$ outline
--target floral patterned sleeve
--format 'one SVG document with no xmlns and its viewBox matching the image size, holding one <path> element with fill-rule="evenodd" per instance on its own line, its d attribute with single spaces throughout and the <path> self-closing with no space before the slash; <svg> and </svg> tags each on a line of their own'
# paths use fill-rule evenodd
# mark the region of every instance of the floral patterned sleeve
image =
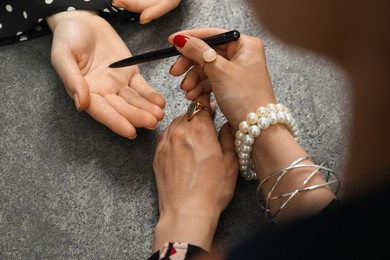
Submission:
<svg viewBox="0 0 390 260">
<path fill-rule="evenodd" d="M 161 249 L 153 254 L 152 256 L 147 259 L 150 260 L 188 260 L 192 257 L 198 254 L 203 253 L 207 253 L 206 251 L 201 248 L 200 247 L 185 243 L 175 242 L 177 243 L 165 243 Z"/>
<path fill-rule="evenodd" d="M 103 14 L 122 15 L 127 17 L 131 20 L 139 20 L 139 14 L 134 13 L 121 9 L 116 8 L 111 5 L 112 0 L 0 0 L 0 45 L 10 44 L 49 34 L 51 32 L 45 20 L 45 18 L 56 13 L 66 11 L 70 11 L 78 9 L 91 10 L 96 10 Z"/>
</svg>

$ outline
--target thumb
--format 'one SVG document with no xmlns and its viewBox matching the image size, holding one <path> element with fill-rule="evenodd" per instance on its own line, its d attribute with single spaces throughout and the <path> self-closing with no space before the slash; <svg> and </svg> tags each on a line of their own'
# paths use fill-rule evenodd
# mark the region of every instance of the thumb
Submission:
<svg viewBox="0 0 390 260">
<path fill-rule="evenodd" d="M 237 169 L 238 172 L 238 159 L 237 155 L 235 151 L 234 141 L 234 137 L 232 134 L 232 130 L 229 123 L 226 123 L 221 127 L 219 135 L 219 139 L 224 156 L 225 164 L 228 165 L 232 165 L 232 169 Z"/>
<path fill-rule="evenodd" d="M 175 8 L 180 4 L 180 1 L 176 1 L 171 0 L 167 1 L 161 1 L 156 4 L 150 6 L 145 9 L 141 14 L 140 19 L 140 23 L 142 24 L 146 24 L 154 20 L 159 18 Z"/>
<path fill-rule="evenodd" d="M 169 8 L 166 7 L 162 5 L 152 5 L 144 10 L 141 14 L 140 17 L 140 24 L 146 24 L 152 21 L 153 20 L 157 19 L 162 16 L 169 11 Z"/>
<path fill-rule="evenodd" d="M 87 109 L 89 105 L 90 101 L 90 92 L 88 84 L 85 80 L 78 66 L 75 58 L 72 54 L 71 50 L 66 47 L 62 48 L 58 47 L 53 47 L 51 57 L 51 63 L 58 75 L 61 79 L 68 93 L 74 101 L 75 107 L 80 111 Z"/>
</svg>

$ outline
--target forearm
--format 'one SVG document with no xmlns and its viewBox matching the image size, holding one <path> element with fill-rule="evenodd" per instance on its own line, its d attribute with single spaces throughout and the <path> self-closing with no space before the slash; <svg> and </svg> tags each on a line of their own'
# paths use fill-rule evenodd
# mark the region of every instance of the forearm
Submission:
<svg viewBox="0 0 390 260">
<path fill-rule="evenodd" d="M 285 126 L 279 124 L 270 127 L 262 132 L 253 145 L 252 158 L 256 167 L 258 178 L 260 182 L 272 174 L 291 165 L 291 163 L 300 158 L 306 157 L 307 154 L 294 138 Z M 276 222 L 290 219 L 304 215 L 318 212 L 324 208 L 335 196 L 329 186 L 325 186 L 320 188 L 309 191 L 298 193 L 275 218 Z M 307 167 L 290 170 L 275 187 L 273 194 L 278 195 L 291 192 L 302 187 L 304 181 L 313 171 L 314 167 Z M 268 205 L 272 216 L 287 199 L 277 199 L 270 201 Z M 264 183 L 262 190 L 264 198 L 266 198 L 279 175 Z M 324 183 L 325 179 L 318 173 L 305 185 L 309 186 Z M 303 164 L 313 163 L 309 158 L 301 162 Z"/>
</svg>

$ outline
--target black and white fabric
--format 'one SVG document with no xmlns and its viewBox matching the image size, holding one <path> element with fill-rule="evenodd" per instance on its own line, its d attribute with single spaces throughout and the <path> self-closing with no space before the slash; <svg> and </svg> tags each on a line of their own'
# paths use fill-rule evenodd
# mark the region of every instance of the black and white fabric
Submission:
<svg viewBox="0 0 390 260">
<path fill-rule="evenodd" d="M 109 15 L 122 15 L 127 17 L 131 20 L 139 20 L 139 14 L 134 13 L 111 6 L 112 0 L 0 0 L 0 45 L 3 45 L 23 41 L 51 33 L 51 32 L 45 20 L 45 18 L 56 13 L 66 11 L 71 11 L 79 9 L 88 10 L 97 10 L 102 16 Z"/>
</svg>

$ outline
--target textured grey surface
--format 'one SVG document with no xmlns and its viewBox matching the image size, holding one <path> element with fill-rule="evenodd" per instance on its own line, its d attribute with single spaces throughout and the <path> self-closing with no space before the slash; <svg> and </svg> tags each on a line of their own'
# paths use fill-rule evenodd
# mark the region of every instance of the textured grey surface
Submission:
<svg viewBox="0 0 390 260">
<path fill-rule="evenodd" d="M 167 73 L 174 58 L 144 64 L 140 66 L 145 79 L 167 99 L 166 116 L 156 131 L 139 130 L 138 138 L 133 141 L 122 138 L 95 121 L 87 113 L 78 113 L 50 64 L 51 35 L 18 44 L 0 47 L 0 204 L 0 259 L 144 259 L 150 254 L 154 226 L 158 217 L 157 199 L 152 166 L 156 137 L 174 117 L 185 111 L 188 103 L 179 89 L 181 78 L 173 78 Z M 244 0 L 230 0 L 219 2 L 208 0 L 184 0 L 177 9 L 152 24 L 144 26 L 114 18 L 113 24 L 134 54 L 167 46 L 166 37 L 177 30 L 212 26 L 238 30 L 243 33 L 261 37 L 265 42 L 269 68 L 278 99 L 292 110 L 300 126 L 302 145 L 312 154 L 317 154 L 339 173 L 343 170 L 347 152 L 344 148 L 348 141 L 349 117 L 349 96 L 345 77 L 334 64 L 317 56 L 281 44 L 256 23 Z M 256 182 L 245 182 L 240 177 L 233 201 L 222 217 L 216 236 L 216 245 L 230 245 L 265 224 L 262 211 L 255 200 Z M 219 128 L 225 120 L 217 110 L 216 123 Z"/>
</svg>

